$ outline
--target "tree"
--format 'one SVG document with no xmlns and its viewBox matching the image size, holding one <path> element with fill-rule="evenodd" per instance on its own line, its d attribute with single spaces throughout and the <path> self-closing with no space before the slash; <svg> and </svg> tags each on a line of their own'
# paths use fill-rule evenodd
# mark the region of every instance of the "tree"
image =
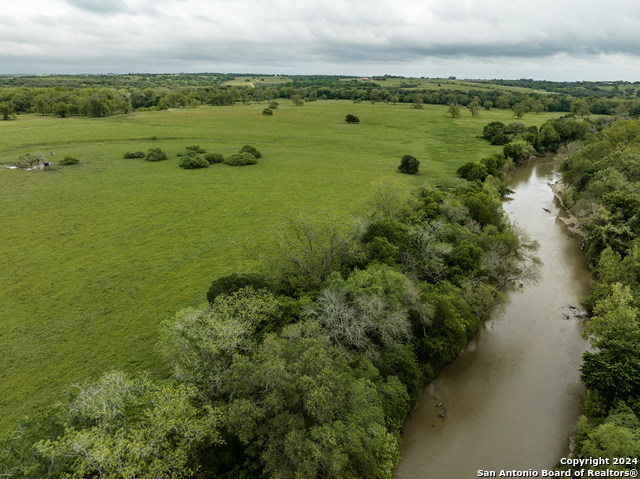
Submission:
<svg viewBox="0 0 640 479">
<path fill-rule="evenodd" d="M 272 293 L 265 290 L 255 290 L 250 285 L 230 294 L 218 294 L 211 304 L 197 308 L 189 308 L 179 311 L 172 319 L 164 321 L 161 325 L 160 350 L 172 366 L 174 375 L 178 379 L 196 387 L 206 400 L 218 400 L 222 394 L 226 372 L 232 363 L 234 355 L 248 353 L 259 334 L 275 320 L 278 309 L 278 304 Z"/>
<path fill-rule="evenodd" d="M 488 100 L 486 100 L 485 102 L 484 100 L 483 107 L 487 110 L 489 110 L 494 106 L 492 101 Z"/>
<path fill-rule="evenodd" d="M 593 343 L 597 349 L 594 353 L 588 351 L 583 354 L 583 364 L 581 368 L 581 377 L 588 389 L 597 391 L 610 404 L 617 398 L 625 400 L 632 396 L 637 398 L 640 394 L 640 329 L 636 322 L 615 322 L 604 330 Z"/>
<path fill-rule="evenodd" d="M 512 158 L 515 164 L 519 165 L 523 163 L 531 157 L 535 152 L 535 148 L 529 143 L 523 140 L 515 140 L 504 145 L 503 149 L 503 153 L 505 157 Z"/>
<path fill-rule="evenodd" d="M 523 102 L 519 102 L 512 107 L 512 110 L 515 116 L 519 119 L 523 117 L 529 110 L 525 103 Z"/>
<path fill-rule="evenodd" d="M 423 100 L 422 95 L 418 94 L 414 94 L 413 99 L 413 108 L 417 109 L 421 109 L 423 105 Z"/>
<path fill-rule="evenodd" d="M 593 315 L 587 324 L 582 334 L 584 339 L 589 339 L 594 347 L 603 336 L 605 332 L 616 324 L 637 324 L 637 319 L 640 318 L 638 309 L 630 305 L 633 300 L 630 288 L 619 283 L 612 284 L 611 294 L 599 301 L 596 305 L 593 311 Z"/>
<path fill-rule="evenodd" d="M 467 107 L 471 113 L 474 117 L 478 115 L 478 113 L 480 110 L 481 106 L 481 102 L 479 98 L 480 97 L 475 96 L 469 103 Z"/>
<path fill-rule="evenodd" d="M 406 189 L 401 183 L 387 179 L 383 179 L 372 183 L 374 191 L 367 199 L 367 205 L 377 213 L 381 213 L 383 217 L 390 218 L 394 220 L 399 220 L 402 214 L 408 206 L 409 195 Z"/>
<path fill-rule="evenodd" d="M 538 114 L 543 111 L 546 111 L 547 108 L 545 104 L 542 102 L 538 100 L 534 102 L 532 106 L 532 110 L 537 114 Z"/>
<path fill-rule="evenodd" d="M 65 118 L 69 113 L 69 107 L 66 103 L 60 102 L 59 102 L 55 104 L 53 109 L 53 113 L 60 116 L 61 118 Z"/>
<path fill-rule="evenodd" d="M 302 96 L 298 94 L 291 96 L 291 100 L 292 100 L 295 106 L 302 106 L 304 105 L 304 101 Z"/>
<path fill-rule="evenodd" d="M 373 382 L 355 374 L 341 352 L 328 345 L 326 338 L 320 332 L 317 323 L 309 322 L 288 327 L 280 337 L 268 336 L 251 357 L 237 357 L 230 369 L 225 389 L 231 400 L 225 411 L 226 425 L 238 439 L 259 457 L 258 462 L 263 464 L 265 477 L 298 479 L 323 477 L 391 479 L 399 458 L 397 450 L 397 437 L 386 430 L 385 410 L 393 411 L 392 417 L 405 416 L 409 409 L 409 397 L 405 387 L 395 378 Z M 370 363 L 366 363 L 365 368 L 371 369 Z"/>
<path fill-rule="evenodd" d="M 577 115 L 583 118 L 586 116 L 590 116 L 591 114 L 588 103 L 584 100 L 580 99 L 575 101 L 571 104 L 571 111 Z"/>
<path fill-rule="evenodd" d="M 12 118 L 16 118 L 16 114 L 12 103 L 10 102 L 3 102 L 1 103 L 0 104 L 0 116 L 1 114 L 3 120 L 9 120 Z"/>
<path fill-rule="evenodd" d="M 34 110 L 40 113 L 44 116 L 49 110 L 49 106 L 50 102 L 48 98 L 46 98 L 42 95 L 38 95 L 33 99 L 32 103 Z"/>
<path fill-rule="evenodd" d="M 97 383 L 73 386 L 74 396 L 69 403 L 59 405 L 69 411 L 71 419 L 65 427 L 64 433 L 53 440 L 41 441 L 34 445 L 37 452 L 49 465 L 49 477 L 111 477 L 115 478 L 136 477 L 189 477 L 199 468 L 196 452 L 204 445 L 220 444 L 222 440 L 218 431 L 219 417 L 210 407 L 205 407 L 203 412 L 192 405 L 197 392 L 191 387 L 158 386 L 145 377 L 132 379 L 120 372 L 106 373 Z"/>
<path fill-rule="evenodd" d="M 449 103 L 448 113 L 450 114 L 452 118 L 455 118 L 456 116 L 460 116 L 460 105 L 454 102 L 450 102 L 452 103 Z"/>
<path fill-rule="evenodd" d="M 345 118 L 345 121 L 348 123 L 359 123 L 360 121 L 358 117 L 354 115 L 350 114 L 347 114 Z"/>
<path fill-rule="evenodd" d="M 267 108 L 263 110 L 262 113 L 263 116 L 272 116 L 273 114 L 273 110 L 269 108 Z"/>
<path fill-rule="evenodd" d="M 489 284 L 493 285 L 498 291 L 503 291 L 518 284 L 532 285 L 537 283 L 540 279 L 540 272 L 543 262 L 535 255 L 540 246 L 538 242 L 532 239 L 521 227 L 511 226 L 510 233 L 505 236 L 499 236 L 495 238 L 485 247 L 486 251 L 481 260 L 482 268 Z M 468 202 L 467 204 L 474 213 L 474 205 Z M 479 217 L 481 224 L 490 224 Z M 481 203 L 486 204 L 486 200 Z"/>
<path fill-rule="evenodd" d="M 344 264 L 356 262 L 364 256 L 356 239 L 359 229 L 354 219 L 340 214 L 331 208 L 323 208 L 316 215 L 300 208 L 293 208 L 282 217 L 268 232 L 263 240 L 254 240 L 247 243 L 245 247 L 250 257 L 257 260 L 265 277 L 275 282 L 294 288 L 316 288 L 327 278 L 330 273 L 340 268 Z"/>
<path fill-rule="evenodd" d="M 489 174 L 486 167 L 483 163 L 479 162 L 468 162 L 462 166 L 455 172 L 458 176 L 465 179 L 469 181 L 473 181 L 477 180 L 484 181 Z"/>
<path fill-rule="evenodd" d="M 408 281 L 404 275 L 386 266 L 374 264 L 363 271 L 355 270 L 345 282 L 338 272 L 330 277 L 328 287 L 323 290 L 316 302 L 317 307 L 306 310 L 306 316 L 316 318 L 323 327 L 328 342 L 347 353 L 352 350 L 365 355 L 375 361 L 379 360 L 381 348 L 391 348 L 400 341 L 408 339 L 411 335 L 407 309 Z"/>
<path fill-rule="evenodd" d="M 420 162 L 414 157 L 410 155 L 404 155 L 401 160 L 401 162 L 397 169 L 401 171 L 408 174 L 417 174 Z"/>
</svg>

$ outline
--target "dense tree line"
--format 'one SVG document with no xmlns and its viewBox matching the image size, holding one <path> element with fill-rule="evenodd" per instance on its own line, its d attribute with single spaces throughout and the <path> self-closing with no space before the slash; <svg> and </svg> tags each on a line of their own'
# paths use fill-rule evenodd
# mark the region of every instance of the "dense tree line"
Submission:
<svg viewBox="0 0 640 479">
<path fill-rule="evenodd" d="M 449 192 L 423 187 L 410 194 L 394 182 L 380 182 L 367 202 L 372 212 L 367 218 L 354 218 L 328 208 L 315 213 L 293 208 L 262 237 L 247 241 L 245 251 L 255 262 L 255 271 L 217 278 L 208 290 L 206 305 L 181 311 L 161 324 L 160 350 L 173 372 L 171 380 L 157 383 L 142 375 L 133 377 L 110 371 L 97 381 L 71 386 L 68 397 L 55 407 L 24 420 L 0 445 L 0 472 L 7 478 L 107 477 L 298 478 L 391 478 L 399 459 L 398 444 L 402 423 L 425 383 L 467 345 L 512 287 L 536 281 L 538 272 L 537 243 L 507 221 L 501 206 L 501 193 L 487 177 L 484 182 L 470 181 Z"/>
<path fill-rule="evenodd" d="M 290 98 L 298 103 L 321 100 L 345 100 L 411 104 L 416 108 L 421 108 L 423 104 L 449 105 L 453 116 L 459 116 L 462 107 L 468 108 L 474 117 L 484 108 L 512 109 L 518 118 L 528 112 L 556 111 L 571 112 L 582 117 L 598 114 L 608 115 L 619 114 L 640 116 L 640 98 L 619 91 L 615 94 L 585 97 L 568 94 L 553 95 L 538 93 L 507 92 L 497 89 L 481 89 L 465 91 L 445 88 L 423 89 L 415 88 L 418 84 L 404 83 L 396 87 L 384 87 L 385 76 L 374 81 L 364 82 L 339 77 L 323 76 L 292 77 L 292 81 L 273 84 L 256 80 L 245 85 L 222 85 L 234 76 L 228 75 L 197 74 L 182 75 L 120 75 L 52 77 L 0 77 L 0 113 L 5 120 L 24 113 L 52 114 L 62 117 L 70 115 L 103 116 L 135 110 L 192 107 L 203 104 L 223 106 L 242 104 L 270 102 L 277 98 Z"/>
<path fill-rule="evenodd" d="M 520 80 L 503 80 L 496 79 L 492 80 L 471 80 L 476 83 L 487 83 L 508 86 L 529 88 L 537 90 L 543 90 L 550 92 L 562 93 L 581 98 L 586 97 L 609 98 L 624 96 L 631 97 L 640 96 L 639 91 L 637 88 L 640 82 L 635 82 L 631 84 L 628 82 L 591 82 L 587 81 L 569 82 L 556 82 L 545 80 L 519 79 Z"/>
<path fill-rule="evenodd" d="M 565 188 L 562 197 L 564 203 L 576 218 L 585 237 L 585 247 L 595 281 L 585 303 L 592 314 L 583 335 L 591 342 L 592 350 L 584 353 L 581 377 L 589 390 L 584 411 L 577 428 L 576 454 L 586 457 L 637 457 L 640 450 L 640 274 L 640 128 L 638 121 L 621 118 L 590 125 L 590 134 L 578 142 L 571 143 L 563 149 L 561 166 Z M 614 469 L 638 468 L 634 463 L 610 467 Z"/>
</svg>

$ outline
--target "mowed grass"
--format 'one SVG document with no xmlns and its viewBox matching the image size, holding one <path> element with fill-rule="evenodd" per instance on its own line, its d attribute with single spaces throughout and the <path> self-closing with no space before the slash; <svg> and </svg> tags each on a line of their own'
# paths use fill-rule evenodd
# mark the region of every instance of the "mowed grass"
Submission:
<svg viewBox="0 0 640 479">
<path fill-rule="evenodd" d="M 212 279 L 248 267 L 239 244 L 252 236 L 260 237 L 281 214 L 293 205 L 313 209 L 325 204 L 356 214 L 367 213 L 361 203 L 372 190 L 371 182 L 385 178 L 396 179 L 408 188 L 451 179 L 460 165 L 501 149 L 476 137 L 489 120 L 513 121 L 508 111 L 492 110 L 472 119 L 466 110 L 461 118 L 448 118 L 445 107 L 427 105 L 419 111 L 407 105 L 359 104 L 343 101 L 317 101 L 298 108 L 283 100 L 271 118 L 260 115 L 264 105 L 209 107 L 129 114 L 104 118 L 20 116 L 14 121 L 0 121 L 0 164 L 28 152 L 55 152 L 56 161 L 68 154 L 80 158 L 81 164 L 49 172 L 0 169 L 0 433 L 7 430 L 18 416 L 57 401 L 68 384 L 94 378 L 113 368 L 134 371 L 147 370 L 156 378 L 167 377 L 168 370 L 154 350 L 160 322 L 184 307 L 202 303 Z M 193 144 L 228 155 L 247 143 L 257 146 L 264 156 L 256 166 L 232 167 L 219 164 L 200 170 L 181 170 L 175 153 Z M 169 152 L 170 160 L 157 163 L 121 158 L 127 150 L 145 150 L 158 146 Z M 420 175 L 410 176 L 396 172 L 403 154 L 415 155 L 420 161 Z M 524 123 L 538 125 L 555 114 L 525 116 Z M 360 116 L 360 124 L 349 125 L 343 120 L 348 112 Z"/>
</svg>

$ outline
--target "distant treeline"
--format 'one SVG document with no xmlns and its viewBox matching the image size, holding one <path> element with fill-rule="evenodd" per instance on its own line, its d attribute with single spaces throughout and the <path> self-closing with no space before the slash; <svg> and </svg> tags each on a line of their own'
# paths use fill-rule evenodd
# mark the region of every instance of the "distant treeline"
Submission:
<svg viewBox="0 0 640 479">
<path fill-rule="evenodd" d="M 291 81 L 279 84 L 262 81 L 249 82 L 244 85 L 225 85 L 221 83 L 234 79 L 233 75 L 157 75 L 53 77 L 0 77 L 0 102 L 5 120 L 23 113 L 52 114 L 62 117 L 70 115 L 103 116 L 143 109 L 160 109 L 197 106 L 203 104 L 225 106 L 243 103 L 269 101 L 275 98 L 295 98 L 299 101 L 344 100 L 394 103 L 411 103 L 466 106 L 477 105 L 486 108 L 518 109 L 523 113 L 530 111 L 537 113 L 544 111 L 571 112 L 583 117 L 593 114 L 611 115 L 615 114 L 640 115 L 640 98 L 619 90 L 612 90 L 602 95 L 587 96 L 575 94 L 552 94 L 509 92 L 498 89 L 482 89 L 465 91 L 445 88 L 431 89 L 418 89 L 416 83 L 407 82 L 395 87 L 385 87 L 383 80 L 391 77 L 383 77 L 366 82 L 336 77 L 293 77 Z"/>
<path fill-rule="evenodd" d="M 578 97 L 589 97 L 608 98 L 621 97 L 619 96 L 634 97 L 640 95 L 640 82 L 633 83 L 620 81 L 614 82 L 590 82 L 586 81 L 578 82 L 555 82 L 544 80 L 521 79 L 517 80 L 472 80 L 476 83 L 487 83 L 493 85 L 499 85 L 528 88 L 550 92 L 562 93 Z"/>
</svg>

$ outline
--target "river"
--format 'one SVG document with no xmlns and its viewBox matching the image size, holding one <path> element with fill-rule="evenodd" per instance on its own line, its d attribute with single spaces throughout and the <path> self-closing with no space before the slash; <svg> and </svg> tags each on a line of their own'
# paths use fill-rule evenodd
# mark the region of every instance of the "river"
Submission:
<svg viewBox="0 0 640 479">
<path fill-rule="evenodd" d="M 538 254 L 544 264 L 540 284 L 510 295 L 504 314 L 487 324 L 485 328 L 457 359 L 443 369 L 439 376 L 425 387 L 415 410 L 405 421 L 401 447 L 402 459 L 397 470 L 398 479 L 465 478 L 478 477 L 477 470 L 535 470 L 550 469 L 569 452 L 568 441 L 581 411 L 585 390 L 579 378 L 580 359 L 588 344 L 580 338 L 584 323 L 569 306 L 580 307 L 580 300 L 589 292 L 590 276 L 585 255 L 580 249 L 581 237 L 572 235 L 560 217 L 568 217 L 548 185 L 560 179 L 551 156 L 526 163 L 511 174 L 508 186 L 516 192 L 502 205 L 512 221 L 525 229 L 541 245 Z M 446 409 L 445 419 L 438 416 Z"/>
</svg>

